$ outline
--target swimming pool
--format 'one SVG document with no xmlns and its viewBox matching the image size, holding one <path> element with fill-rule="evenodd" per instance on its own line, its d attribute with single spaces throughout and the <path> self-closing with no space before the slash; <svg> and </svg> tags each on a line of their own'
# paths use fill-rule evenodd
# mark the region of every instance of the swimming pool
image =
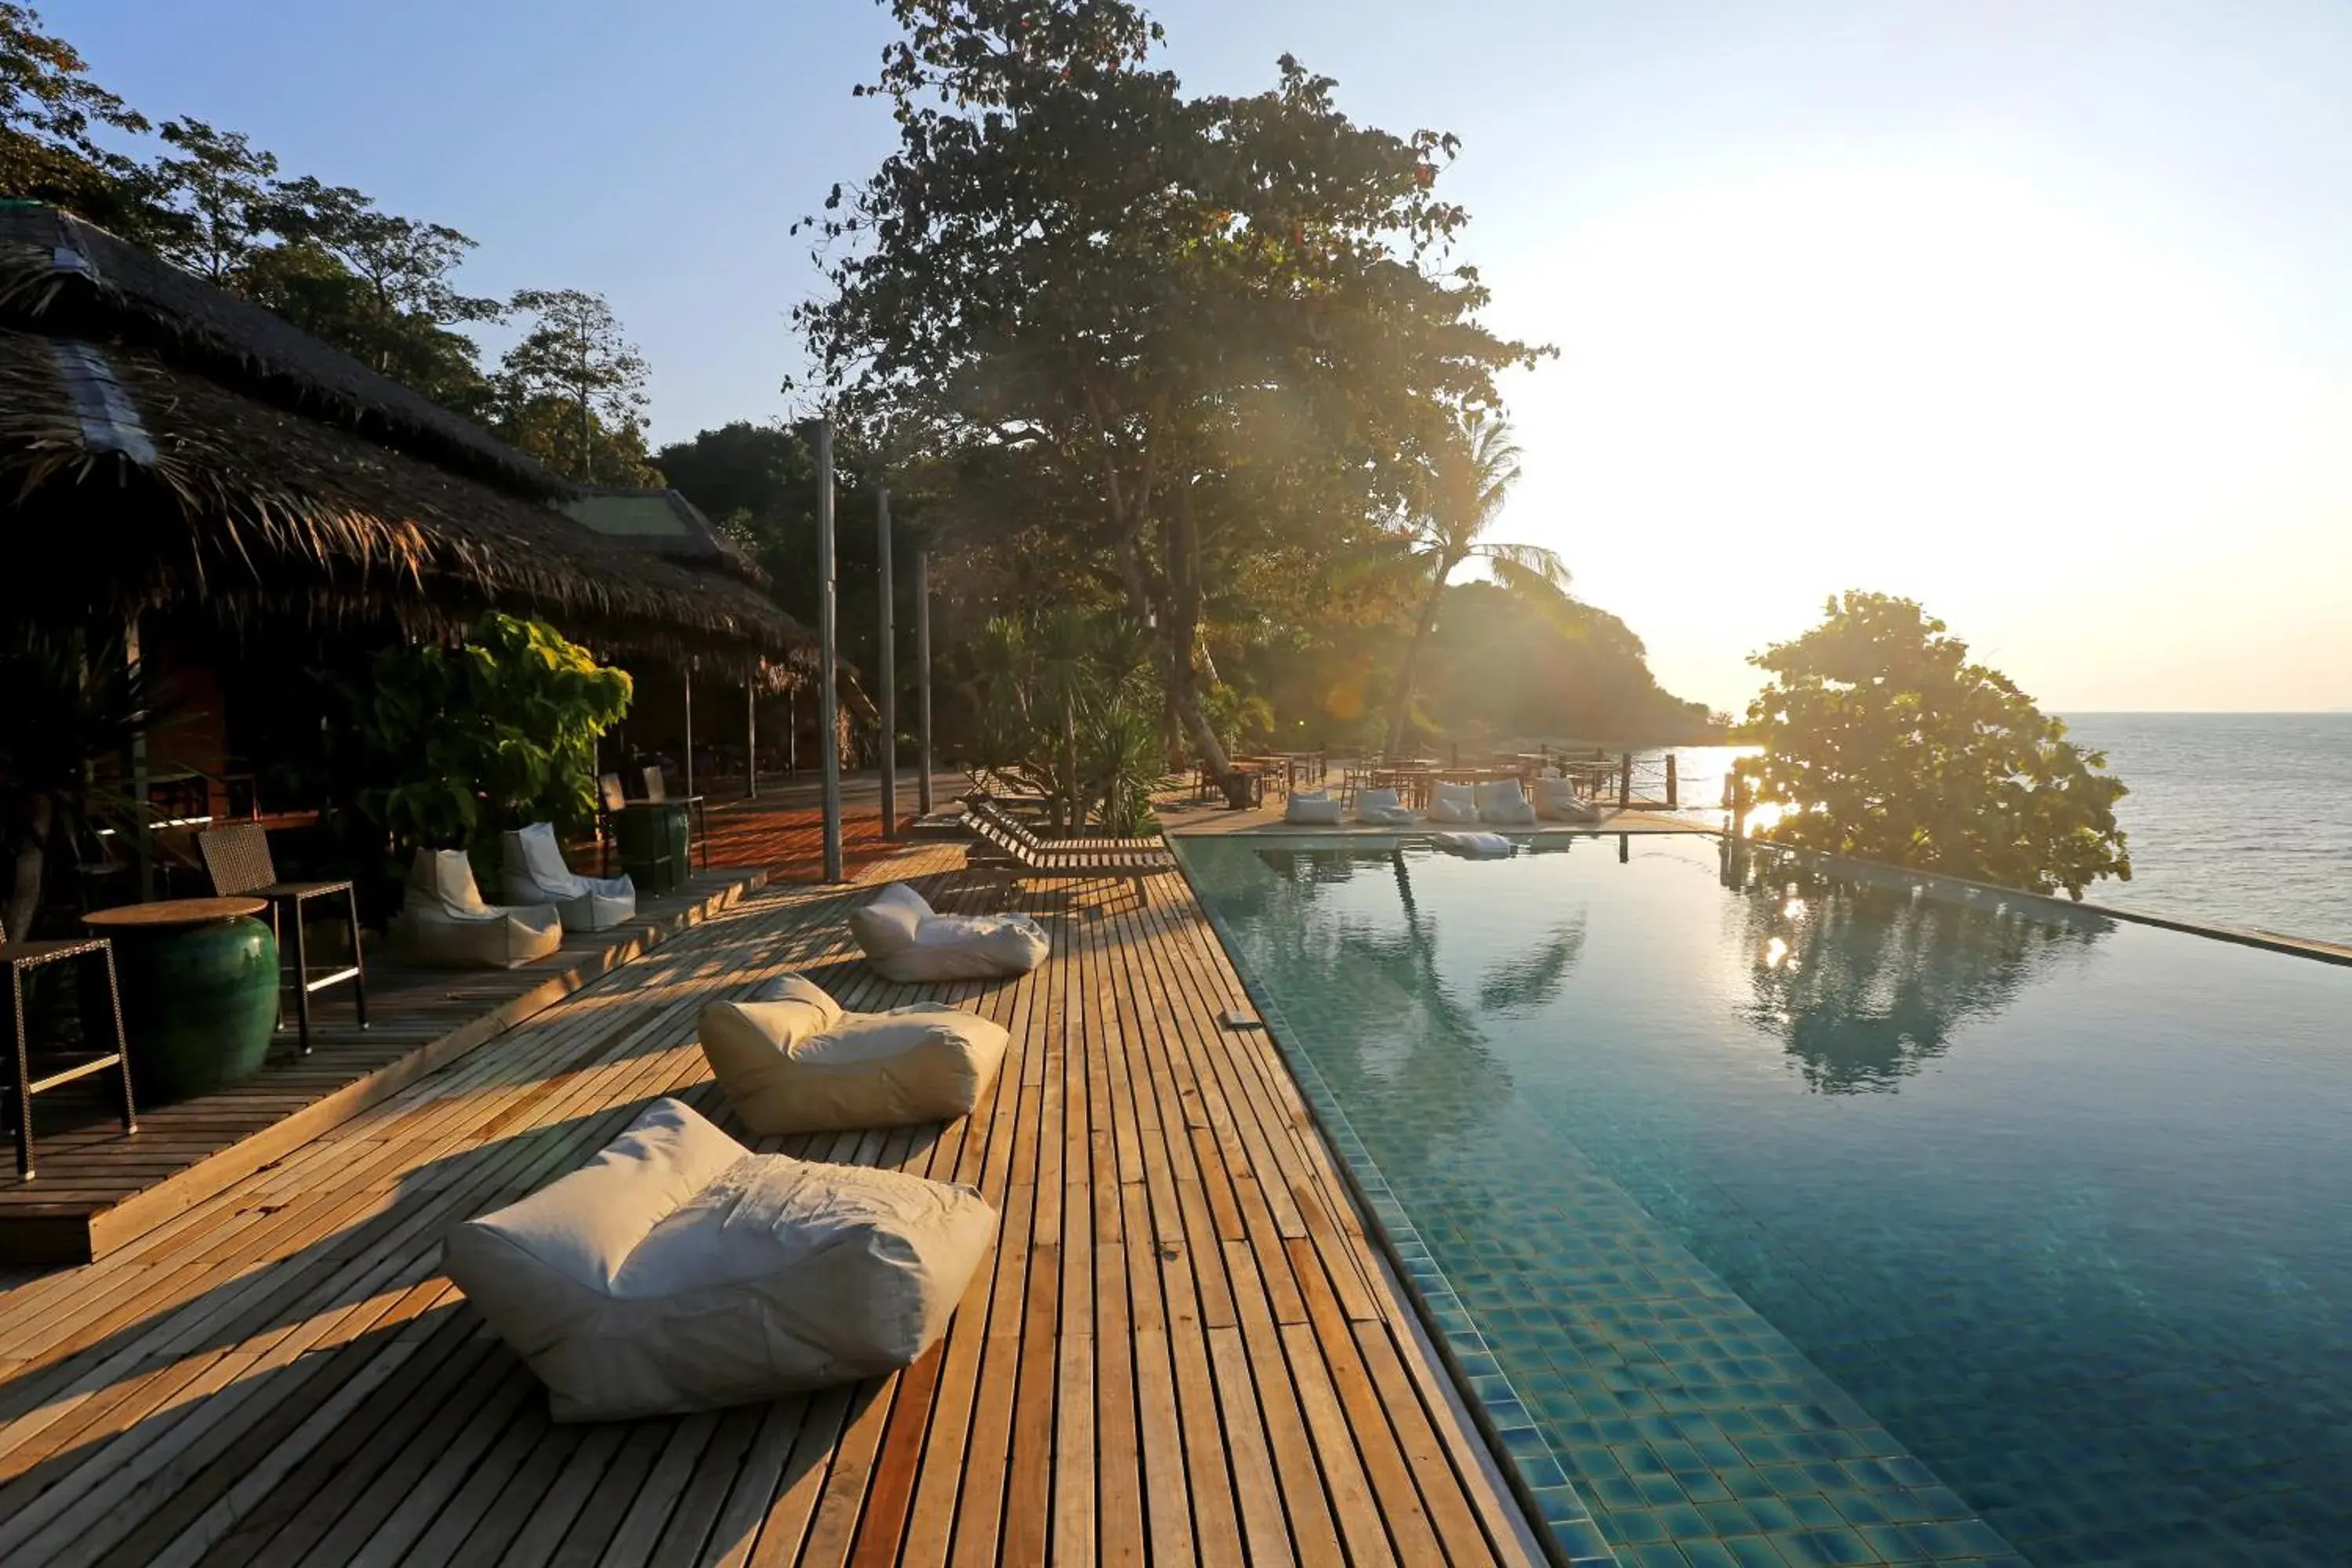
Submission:
<svg viewBox="0 0 2352 1568">
<path fill-rule="evenodd" d="M 1841 871 L 1701 837 L 1548 837 L 1506 860 L 1470 863 L 1412 842 L 1178 839 L 1198 891 L 1481 1398 L 1528 1414 L 1543 1442 L 1507 1443 L 1532 1485 L 1566 1476 L 1620 1561 L 1640 1563 L 1959 1562 L 2342 1564 L 2352 1539 L 2352 969 L 1861 868 Z"/>
</svg>

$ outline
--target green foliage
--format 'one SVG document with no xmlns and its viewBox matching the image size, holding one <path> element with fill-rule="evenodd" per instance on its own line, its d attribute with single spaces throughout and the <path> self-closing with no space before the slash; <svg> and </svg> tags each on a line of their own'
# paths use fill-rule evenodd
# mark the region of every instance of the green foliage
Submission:
<svg viewBox="0 0 2352 1568">
<path fill-rule="evenodd" d="M 490 612 L 460 647 L 402 646 L 377 653 L 363 680 L 345 683 L 349 744 L 358 750 L 358 772 L 368 780 L 355 799 L 362 815 L 391 838 L 397 860 L 404 861 L 416 847 L 465 847 L 481 857 L 507 830 L 546 820 L 565 838 L 586 831 L 594 819 L 595 739 L 625 715 L 633 691 L 627 673 L 603 666 L 545 624 Z"/>
<path fill-rule="evenodd" d="M 1402 137 L 1356 125 L 1334 105 L 1333 83 L 1286 58 L 1271 88 L 1252 97 L 1187 96 L 1173 73 L 1150 67 L 1160 31 L 1135 6 L 1114 0 L 890 0 L 904 34 L 867 91 L 892 100 L 900 146 L 862 186 L 836 191 L 814 226 L 830 248 L 832 295 L 795 313 L 849 416 L 957 474 L 959 522 L 971 535 L 1039 539 L 1025 559 L 1075 566 L 1156 635 L 1171 701 L 1205 758 L 1223 760 L 1202 710 L 1200 648 L 1225 598 L 1315 587 L 1314 563 L 1378 531 L 1412 487 L 1415 458 L 1463 408 L 1493 403 L 1495 372 L 1535 356 L 1477 323 L 1488 295 L 1472 269 L 1443 264 L 1466 215 L 1433 192 L 1454 141 L 1432 132 Z"/>
<path fill-rule="evenodd" d="M 1780 814 L 1762 832 L 1776 842 L 2049 893 L 2062 888 L 2075 900 L 2100 877 L 2130 878 L 2130 863 L 2112 808 L 2126 786 L 2104 772 L 2105 757 L 2067 742 L 2063 721 L 2043 714 L 2006 676 L 1968 659 L 1968 647 L 1912 600 L 1851 591 L 1828 604 L 1822 626 L 1752 658 L 1773 679 L 1750 706 L 1745 734 L 1766 749 L 1738 765 L 1754 803 Z"/>
<path fill-rule="evenodd" d="M 513 296 L 509 309 L 536 317 L 532 325 L 502 357 L 496 382 L 497 433 L 572 479 L 597 484 L 651 484 L 661 478 L 646 460 L 645 444 L 647 365 L 602 295 L 578 290 L 524 289 Z"/>
<path fill-rule="evenodd" d="M 136 214 L 138 205 L 130 199 L 126 183 L 136 168 L 129 158 L 100 144 L 94 134 L 100 126 L 133 134 L 147 132 L 150 123 L 116 95 L 89 79 L 86 64 L 69 44 L 43 31 L 38 13 L 16 0 L 0 0 L 0 196 L 42 200 L 63 205 L 127 231 L 137 226 L 124 219 Z"/>
<path fill-rule="evenodd" d="M 1150 795 L 1166 776 L 1166 746 L 1161 726 L 1167 693 L 1152 669 L 1148 634 L 1129 621 L 1060 608 L 1027 617 L 997 617 L 985 625 L 972 649 L 971 687 L 978 720 L 974 761 L 1046 796 L 1055 826 L 1076 829 L 1091 818 L 1114 833 L 1146 833 L 1151 825 Z"/>
<path fill-rule="evenodd" d="M 1538 601 L 1490 583 L 1465 582 L 1446 588 L 1429 644 L 1420 693 L 1433 735 L 1483 731 L 1496 736 L 1664 742 L 1715 739 L 1704 706 L 1682 701 L 1659 687 L 1648 666 L 1643 643 L 1616 616 L 1573 600 Z"/>
</svg>

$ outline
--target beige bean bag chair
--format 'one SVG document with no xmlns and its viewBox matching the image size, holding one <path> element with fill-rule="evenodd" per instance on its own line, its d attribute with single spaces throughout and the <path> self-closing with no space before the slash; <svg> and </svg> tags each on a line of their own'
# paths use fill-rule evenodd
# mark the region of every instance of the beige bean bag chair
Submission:
<svg viewBox="0 0 2352 1568">
<path fill-rule="evenodd" d="M 748 1152 L 680 1100 L 657 1100 L 589 1163 L 508 1207 L 459 1224 L 444 1238 L 444 1269 L 547 1386 L 556 1421 L 624 1419 L 716 1408 L 858 1379 L 907 1365 L 938 1339 L 994 1236 L 997 1216 L 977 1192 L 888 1170 L 818 1163 Z"/>
<path fill-rule="evenodd" d="M 560 916 L 551 905 L 489 906 L 481 899 L 467 856 L 462 851 L 419 848 L 412 866 L 400 918 L 402 942 L 412 960 L 435 966 L 511 968 L 548 956 L 559 949 L 563 931 Z"/>
<path fill-rule="evenodd" d="M 1479 819 L 1476 797 L 1472 785 L 1440 782 L 1434 784 L 1429 820 L 1442 824 L 1475 824 Z"/>
<path fill-rule="evenodd" d="M 1534 806 L 1527 798 L 1517 779 L 1479 783 L 1475 793 L 1479 820 L 1488 825 L 1531 826 L 1538 821 Z"/>
<path fill-rule="evenodd" d="M 1289 796 L 1286 806 L 1285 820 L 1287 825 L 1338 826 L 1342 822 L 1342 803 L 1321 790 L 1295 792 Z"/>
<path fill-rule="evenodd" d="M 998 1070 L 1010 1039 L 1005 1027 L 965 1010 L 923 1004 L 873 1014 L 847 1013 L 823 989 L 803 976 L 788 975 L 765 984 L 747 1001 L 709 1003 L 699 1012 L 699 1039 L 714 1075 L 747 1127 L 764 1134 L 888 1126 L 953 1119 L 970 1112 Z"/>
<path fill-rule="evenodd" d="M 575 875 L 567 866 L 551 824 L 540 823 L 503 834 L 502 881 L 505 896 L 509 905 L 552 905 L 558 910 L 564 930 L 591 931 L 608 930 L 633 918 L 637 905 L 633 879 L 625 874 L 615 879 L 596 879 Z"/>
<path fill-rule="evenodd" d="M 1548 820 L 1573 822 L 1591 822 L 1599 820 L 1600 813 L 1597 807 L 1580 795 L 1573 781 L 1566 778 L 1540 778 L 1536 783 L 1537 795 L 1536 805 L 1539 816 Z"/>
<path fill-rule="evenodd" d="M 1374 826 L 1397 826 L 1413 824 L 1421 820 L 1418 813 L 1401 805 L 1397 790 L 1391 788 L 1364 790 L 1358 796 L 1357 816 L 1360 822 Z"/>
<path fill-rule="evenodd" d="M 893 883 L 847 917 L 851 934 L 875 970 L 887 979 L 904 984 L 1013 976 L 1032 971 L 1047 956 L 1051 947 L 1043 927 L 1024 914 L 939 916 L 918 892 L 903 883 Z"/>
</svg>

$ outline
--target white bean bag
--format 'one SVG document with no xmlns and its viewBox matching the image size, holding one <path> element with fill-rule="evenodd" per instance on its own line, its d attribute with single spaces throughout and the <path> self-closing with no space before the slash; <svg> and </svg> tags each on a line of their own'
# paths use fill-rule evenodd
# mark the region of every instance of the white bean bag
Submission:
<svg viewBox="0 0 2352 1568">
<path fill-rule="evenodd" d="M 1419 814 L 1400 805 L 1397 790 L 1391 788 L 1363 790 L 1358 796 L 1357 816 L 1360 822 L 1375 826 L 1392 826 L 1410 825 L 1420 820 Z"/>
<path fill-rule="evenodd" d="M 632 878 L 594 879 L 573 874 L 565 862 L 551 824 L 540 823 L 503 834 L 503 890 L 508 902 L 514 905 L 554 905 L 566 930 L 593 931 L 611 929 L 635 917 L 637 898 Z"/>
<path fill-rule="evenodd" d="M 1339 826 L 1342 820 L 1342 803 L 1323 790 L 1294 792 L 1289 797 L 1286 807 L 1285 821 L 1288 824 L 1318 826 Z"/>
<path fill-rule="evenodd" d="M 948 1120 L 969 1114 L 999 1069 L 1010 1038 L 1005 1027 L 969 1011 L 935 1005 L 917 1005 L 878 1013 L 847 1013 L 820 986 L 802 976 L 787 975 L 761 985 L 749 1000 L 709 1003 L 699 1011 L 699 1039 L 714 1075 L 748 1129 L 764 1134 L 888 1126 Z"/>
<path fill-rule="evenodd" d="M 1433 841 L 1443 848 L 1466 857 L 1476 858 L 1508 856 L 1512 850 L 1511 841 L 1499 834 L 1477 831 L 1449 831 L 1433 834 Z"/>
<path fill-rule="evenodd" d="M 935 982 L 1020 975 L 1035 968 L 1051 951 L 1046 934 L 1034 919 L 1020 913 L 980 916 L 936 914 L 921 896 L 904 883 L 893 883 L 847 917 L 850 932 L 872 966 L 884 977 L 898 982 Z"/>
<path fill-rule="evenodd" d="M 1591 822 L 1600 820 L 1599 809 L 1580 795 L 1572 779 L 1549 777 L 1538 779 L 1536 805 L 1539 816 L 1548 820 L 1576 822 Z"/>
<path fill-rule="evenodd" d="M 1500 826 L 1534 826 L 1537 821 L 1535 808 L 1526 797 L 1517 780 L 1510 779 L 1478 784 L 1475 792 L 1479 819 L 1487 824 Z"/>
<path fill-rule="evenodd" d="M 1472 785 L 1439 782 L 1434 785 L 1430 817 L 1433 822 L 1460 824 L 1475 824 L 1479 819 L 1475 795 Z"/>
<path fill-rule="evenodd" d="M 625 1419 L 721 1407 L 859 1379 L 908 1364 L 939 1338 L 993 1237 L 997 1215 L 975 1190 L 884 1170 L 751 1154 L 680 1100 L 659 1100 L 589 1163 L 508 1207 L 459 1224 L 444 1238 L 443 1268 L 548 1388 L 557 1421 Z"/>
<path fill-rule="evenodd" d="M 560 948 L 563 924 L 552 905 L 490 906 L 482 900 L 466 852 L 419 848 L 412 866 L 400 918 L 402 942 L 413 961 L 433 966 L 511 968 L 546 957 Z"/>
</svg>

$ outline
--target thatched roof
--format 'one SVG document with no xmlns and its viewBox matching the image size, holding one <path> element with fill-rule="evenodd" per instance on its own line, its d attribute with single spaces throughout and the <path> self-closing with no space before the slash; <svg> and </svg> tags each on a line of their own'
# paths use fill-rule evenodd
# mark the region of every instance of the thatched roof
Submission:
<svg viewBox="0 0 2352 1568">
<path fill-rule="evenodd" d="M 717 571 L 694 569 L 586 530 L 545 503 L 574 489 L 522 455 L 304 333 L 76 220 L 45 207 L 0 206 L 0 616 L 17 626 L 62 625 L 178 604 L 205 604 L 225 616 L 392 616 L 419 631 L 447 632 L 489 606 L 543 616 L 592 644 L 706 658 L 741 669 L 765 659 L 805 660 L 809 634 L 749 584 Z"/>
</svg>

